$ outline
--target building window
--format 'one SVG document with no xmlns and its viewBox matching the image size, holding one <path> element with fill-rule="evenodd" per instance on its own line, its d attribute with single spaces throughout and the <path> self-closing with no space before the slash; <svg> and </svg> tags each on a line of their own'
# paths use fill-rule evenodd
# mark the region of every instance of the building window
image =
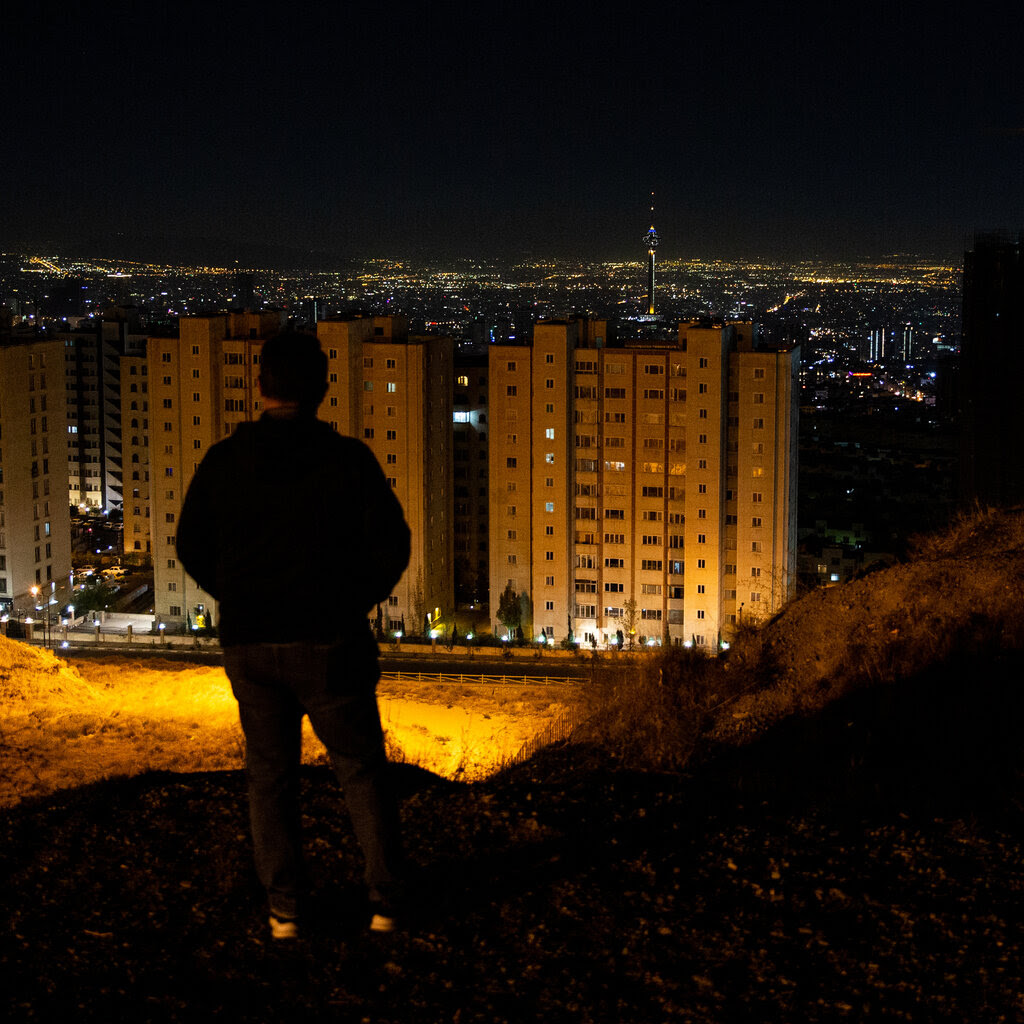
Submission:
<svg viewBox="0 0 1024 1024">
<path fill-rule="evenodd" d="M 515 397 L 517 394 L 517 385 L 508 385 L 506 391 L 507 397 Z"/>
<path fill-rule="evenodd" d="M 545 561 L 554 561 L 554 551 L 545 551 Z"/>
<path fill-rule="evenodd" d="M 506 457 L 506 468 L 517 468 L 517 457 Z"/>
</svg>

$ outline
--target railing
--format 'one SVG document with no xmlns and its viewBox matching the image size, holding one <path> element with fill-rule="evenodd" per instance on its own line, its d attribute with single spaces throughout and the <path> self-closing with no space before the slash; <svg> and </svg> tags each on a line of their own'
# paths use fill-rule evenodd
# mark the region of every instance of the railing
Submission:
<svg viewBox="0 0 1024 1024">
<path fill-rule="evenodd" d="M 563 685 L 582 681 L 582 677 L 561 677 L 510 675 L 489 675 L 478 673 L 450 674 L 441 673 L 401 671 L 397 672 L 382 672 L 381 682 L 425 682 L 445 684 L 536 685 Z"/>
<path fill-rule="evenodd" d="M 526 761 L 541 749 L 554 743 L 569 740 L 576 729 L 586 718 L 578 708 L 571 708 L 555 719 L 543 730 L 525 743 L 516 754 L 507 762 L 510 767 Z"/>
</svg>

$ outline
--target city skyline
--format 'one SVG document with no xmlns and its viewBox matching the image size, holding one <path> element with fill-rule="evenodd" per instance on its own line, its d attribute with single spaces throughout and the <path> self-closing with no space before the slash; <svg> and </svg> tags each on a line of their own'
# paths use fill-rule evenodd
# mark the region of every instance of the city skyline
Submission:
<svg viewBox="0 0 1024 1024">
<path fill-rule="evenodd" d="M 609 5 L 566 5 L 501 13 L 455 4 L 441 9 L 399 4 L 375 12 L 311 5 L 288 21 L 267 4 L 211 8 L 183 3 L 104 7 L 103 17 L 24 7 L 13 14 L 3 47 L 18 142 L 0 173 L 0 227 L 6 249 L 61 242 L 148 258 L 239 258 L 256 247 L 333 257 L 461 254 L 486 259 L 517 254 L 642 260 L 650 192 L 657 195 L 658 261 L 704 257 L 852 258 L 913 251 L 954 259 L 977 231 L 1020 227 L 1024 150 L 1015 46 L 1023 16 L 1011 5 L 990 5 L 962 23 L 937 5 L 922 14 L 871 4 L 801 19 L 743 3 L 725 15 L 653 4 L 631 20 Z"/>
</svg>

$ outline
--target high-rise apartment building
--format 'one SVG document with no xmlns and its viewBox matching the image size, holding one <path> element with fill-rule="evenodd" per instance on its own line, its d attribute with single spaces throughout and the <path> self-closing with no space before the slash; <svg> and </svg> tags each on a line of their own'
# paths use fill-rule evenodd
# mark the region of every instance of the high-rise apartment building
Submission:
<svg viewBox="0 0 1024 1024">
<path fill-rule="evenodd" d="M 340 432 L 364 439 L 376 455 L 402 505 L 412 533 L 412 561 L 381 614 L 383 628 L 416 630 L 418 618 L 452 609 L 452 490 L 451 486 L 452 346 L 449 338 L 408 336 L 407 321 L 397 317 L 352 317 L 318 323 L 317 332 L 328 359 L 329 388 L 318 415 Z M 281 314 L 266 312 L 181 318 L 178 337 L 148 339 L 149 439 L 149 485 L 156 613 L 170 626 L 216 620 L 215 605 L 177 563 L 175 544 L 176 522 L 187 486 L 206 451 L 241 423 L 261 415 L 257 380 L 262 342 L 281 328 Z M 331 593 L 347 585 L 344 580 L 318 578 L 312 568 L 308 593 L 278 595 L 283 614 L 329 614 Z M 296 508 L 295 529 L 303 530 L 302 508 Z M 260 495 L 253 494 L 253 514 L 258 516 Z M 146 479 L 140 478 L 140 500 L 144 495 Z"/>
<path fill-rule="evenodd" d="M 0 333 L 0 611 L 33 615 L 36 602 L 59 596 L 62 603 L 69 601 L 68 578 L 71 571 L 71 535 L 68 499 L 68 431 L 62 342 L 42 339 L 40 335 Z M 40 587 L 40 597 L 33 597 L 29 588 Z"/>
<path fill-rule="evenodd" d="M 677 338 L 616 346 L 601 321 L 538 322 L 531 344 L 490 347 L 490 589 L 493 619 L 500 593 L 511 583 L 529 613 L 531 635 L 607 642 L 621 630 L 665 642 L 715 648 L 742 616 L 761 618 L 778 609 L 794 592 L 796 577 L 797 349 L 770 350 L 759 347 L 752 324 L 680 325 Z"/>
<path fill-rule="evenodd" d="M 453 401 L 453 341 L 447 337 L 410 335 L 405 317 L 352 316 L 319 321 L 316 329 L 329 364 L 329 389 L 319 415 L 340 431 L 361 439 L 373 450 L 401 504 L 411 531 L 411 560 L 406 571 L 381 612 L 381 628 L 391 631 L 421 632 L 454 609 L 453 571 L 454 555 L 452 439 Z"/>
<path fill-rule="evenodd" d="M 68 443 L 69 500 L 72 505 L 111 512 L 122 509 L 124 498 L 124 454 L 122 450 L 121 362 L 124 357 L 143 357 L 145 352 L 146 338 L 131 311 L 115 307 L 101 319 L 85 321 L 79 328 L 59 333 L 64 345 L 64 370 L 66 381 L 69 434 Z"/>
<path fill-rule="evenodd" d="M 206 621 L 215 603 L 183 570 L 176 556 L 176 524 L 184 494 L 200 461 L 212 445 L 230 434 L 237 424 L 260 416 L 257 382 L 259 353 L 264 340 L 281 329 L 280 313 L 261 313 L 227 313 L 204 317 L 181 317 L 177 337 L 149 337 L 147 349 L 148 408 L 141 397 L 139 413 L 148 413 L 148 437 L 151 551 L 154 574 L 154 609 L 160 620 L 172 627 Z M 295 602 L 295 595 L 281 595 L 282 606 Z M 259 494 L 252 495 L 254 514 L 258 514 Z M 297 530 L 302 525 L 297 511 Z"/>
<path fill-rule="evenodd" d="M 489 498 L 488 477 L 488 367 L 486 354 L 456 355 L 453 418 L 454 526 L 454 581 L 456 602 L 473 606 L 486 601 L 489 578 L 488 539 Z"/>
<path fill-rule="evenodd" d="M 1017 393 L 1024 368 L 1024 232 L 1015 239 L 995 236 L 977 237 L 973 250 L 965 254 L 963 293 L 963 319 L 960 367 L 961 389 L 961 494 L 964 501 L 986 504 L 1008 504 L 1024 501 L 1024 453 L 1016 440 L 1020 435 Z"/>
<path fill-rule="evenodd" d="M 152 551 L 150 488 L 150 399 L 147 355 L 143 353 L 138 355 L 126 355 L 121 358 L 121 410 L 120 414 L 122 474 L 123 478 L 123 549 L 126 560 L 138 564 L 150 564 Z"/>
</svg>

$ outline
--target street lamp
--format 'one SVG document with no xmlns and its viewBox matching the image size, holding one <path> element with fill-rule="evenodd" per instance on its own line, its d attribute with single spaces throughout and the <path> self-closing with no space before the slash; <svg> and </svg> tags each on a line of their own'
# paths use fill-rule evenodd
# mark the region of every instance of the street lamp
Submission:
<svg viewBox="0 0 1024 1024">
<path fill-rule="evenodd" d="M 41 612 L 44 608 L 39 604 L 40 588 L 37 584 L 29 588 L 33 598 L 33 602 L 36 612 Z M 49 605 L 49 599 L 46 600 L 46 617 L 43 619 L 44 629 L 43 643 L 44 647 L 48 645 Z"/>
</svg>

